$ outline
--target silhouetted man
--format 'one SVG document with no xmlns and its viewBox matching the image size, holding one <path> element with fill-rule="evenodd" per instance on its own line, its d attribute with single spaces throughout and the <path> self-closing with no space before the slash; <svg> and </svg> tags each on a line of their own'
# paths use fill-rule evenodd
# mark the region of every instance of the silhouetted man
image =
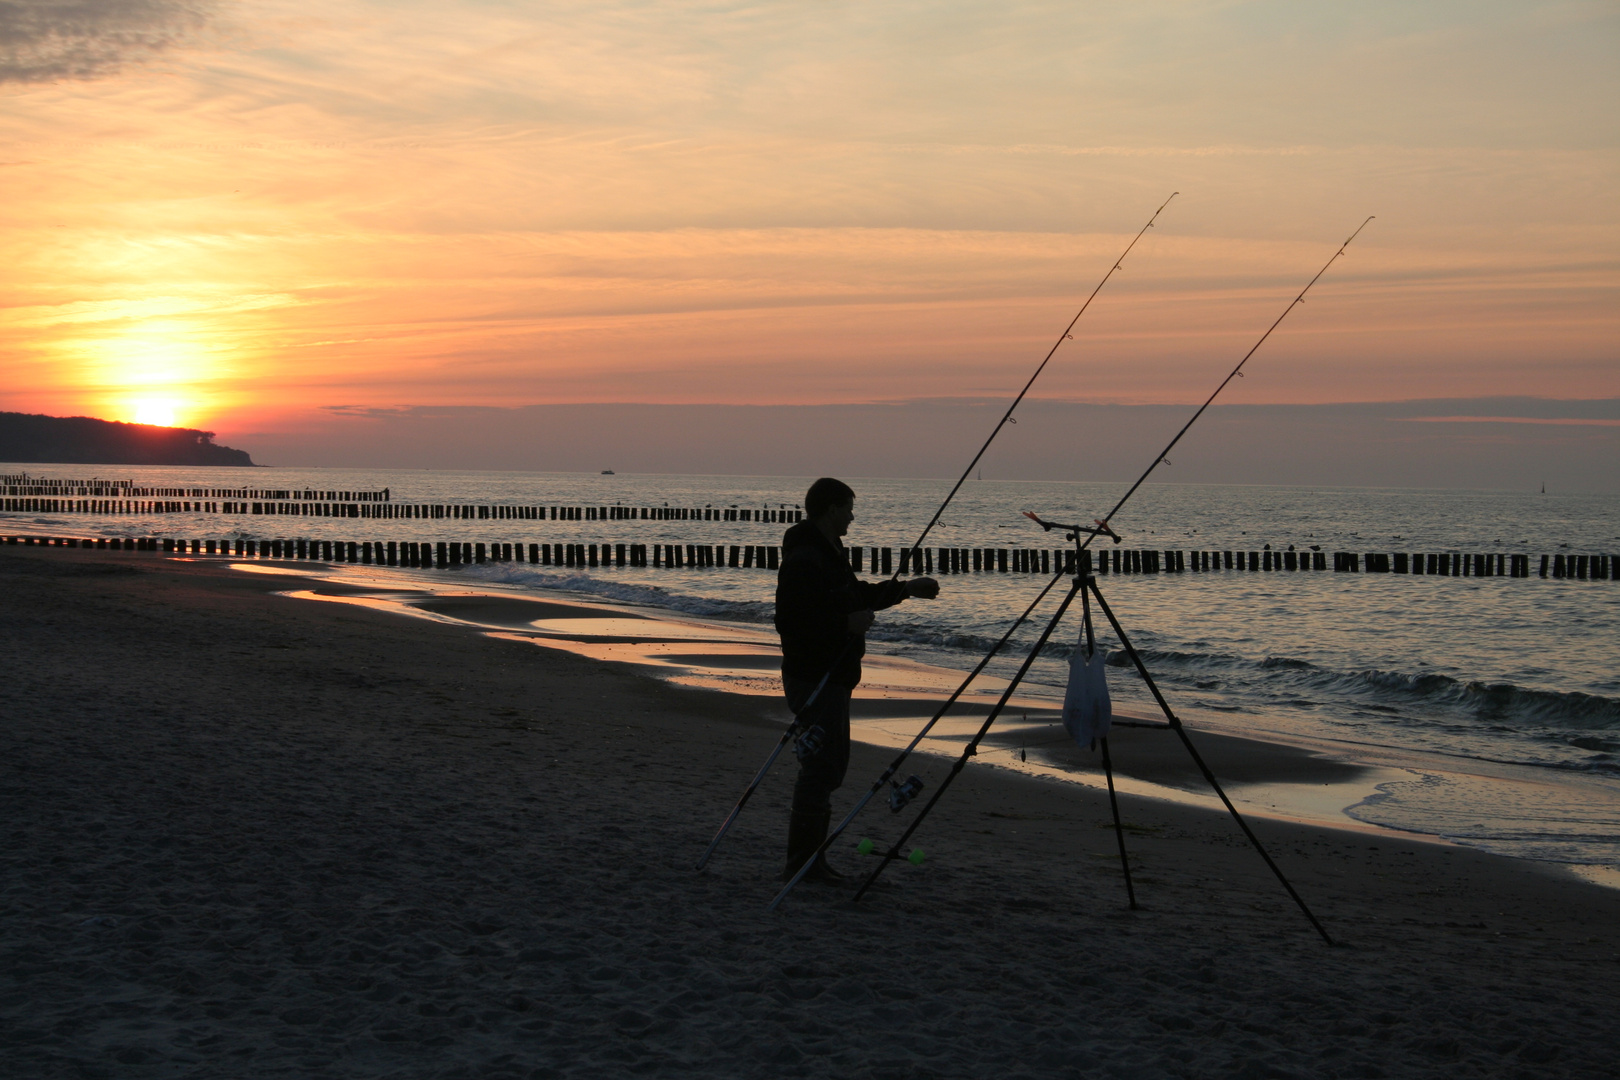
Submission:
<svg viewBox="0 0 1620 1080">
<path fill-rule="evenodd" d="M 849 714 L 851 693 L 860 680 L 866 630 L 872 625 L 875 611 L 893 606 L 909 597 L 932 599 L 939 593 L 938 582 L 928 577 L 867 583 L 855 575 L 841 541 L 853 519 L 854 491 L 837 479 L 821 478 L 812 485 L 805 498 L 806 519 L 785 533 L 777 586 L 775 624 L 782 641 L 784 690 L 789 705 L 810 735 L 801 735 L 798 747 L 800 767 L 794 790 L 784 880 L 790 879 L 825 840 L 831 816 L 830 794 L 842 784 L 849 760 Z M 844 878 L 820 858 L 805 879 L 836 884 Z"/>
</svg>

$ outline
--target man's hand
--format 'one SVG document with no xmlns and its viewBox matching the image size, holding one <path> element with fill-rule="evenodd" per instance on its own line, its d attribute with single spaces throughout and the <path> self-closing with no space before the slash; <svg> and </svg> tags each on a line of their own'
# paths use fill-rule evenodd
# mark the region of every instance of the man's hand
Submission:
<svg viewBox="0 0 1620 1080">
<path fill-rule="evenodd" d="M 852 635 L 860 635 L 870 628 L 874 621 L 874 613 L 870 608 L 850 613 L 847 617 L 848 632 Z"/>
<path fill-rule="evenodd" d="M 912 598 L 933 599 L 937 597 L 940 588 L 937 580 L 929 577 L 922 577 L 909 580 L 906 584 L 907 595 Z"/>
</svg>

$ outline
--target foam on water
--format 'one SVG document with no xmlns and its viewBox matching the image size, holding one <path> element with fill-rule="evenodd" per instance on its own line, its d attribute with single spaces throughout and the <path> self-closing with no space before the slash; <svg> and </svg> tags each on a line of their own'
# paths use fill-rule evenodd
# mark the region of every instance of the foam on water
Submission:
<svg viewBox="0 0 1620 1080">
<path fill-rule="evenodd" d="M 1497 853 L 1521 858 L 1597 866 L 1615 866 L 1616 837 L 1620 835 L 1620 793 L 1612 785 L 1584 784 L 1577 788 L 1529 780 L 1417 771 L 1411 779 L 1379 784 L 1379 792 L 1347 810 L 1351 817 L 1366 823 L 1436 836 Z"/>
</svg>

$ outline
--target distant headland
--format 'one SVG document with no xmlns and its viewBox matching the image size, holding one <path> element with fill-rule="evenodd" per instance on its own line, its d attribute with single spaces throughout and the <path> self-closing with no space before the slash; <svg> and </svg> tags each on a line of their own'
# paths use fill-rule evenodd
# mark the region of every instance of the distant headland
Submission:
<svg viewBox="0 0 1620 1080">
<path fill-rule="evenodd" d="M 248 452 L 212 443 L 214 432 L 108 421 L 86 417 L 65 418 L 0 411 L 0 462 L 30 463 L 210 466 L 254 466 Z"/>
</svg>

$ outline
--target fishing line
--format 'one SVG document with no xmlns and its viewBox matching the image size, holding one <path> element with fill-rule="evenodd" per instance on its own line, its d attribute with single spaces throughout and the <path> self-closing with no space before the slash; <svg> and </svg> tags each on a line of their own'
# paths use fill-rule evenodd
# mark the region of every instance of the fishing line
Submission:
<svg viewBox="0 0 1620 1080">
<path fill-rule="evenodd" d="M 920 554 L 921 546 L 1001 430 L 1009 423 L 1016 423 L 1013 413 L 1065 340 L 1070 340 L 1076 324 L 1137 243 L 1179 192 L 1172 192 L 1134 237 L 1088 296 L 1020 391 L 932 516 L 908 551 Z M 858 638 L 851 637 L 791 722 L 717 831 L 695 868 L 702 870 L 788 743 L 800 729 L 800 717 L 812 707 L 825 687 L 833 671 L 841 665 Z M 945 708 L 949 707 L 1022 622 L 1022 617 L 948 700 Z M 896 581 L 902 570 L 897 564 L 889 580 Z M 930 729 L 944 711 L 943 707 L 923 731 Z M 1037 604 L 1051 588 L 1050 583 L 1035 600 Z"/>
</svg>

